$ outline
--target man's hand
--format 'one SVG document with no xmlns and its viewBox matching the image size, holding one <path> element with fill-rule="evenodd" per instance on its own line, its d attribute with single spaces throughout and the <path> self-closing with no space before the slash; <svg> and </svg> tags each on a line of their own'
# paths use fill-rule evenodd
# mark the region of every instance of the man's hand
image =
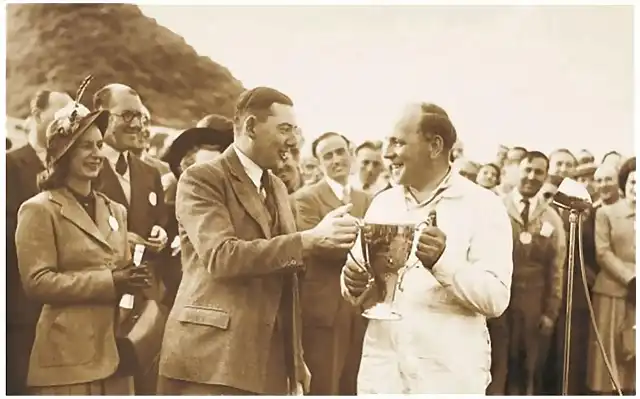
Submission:
<svg viewBox="0 0 640 399">
<path fill-rule="evenodd" d="M 292 393 L 291 391 L 291 396 L 302 396 L 309 392 L 310 390 L 311 375 L 310 371 L 304 362 L 305 373 L 302 377 L 302 381 L 297 381 L 295 389 Z"/>
<path fill-rule="evenodd" d="M 555 324 L 555 322 L 550 318 L 544 315 L 541 317 L 540 324 L 540 331 L 543 335 L 548 336 L 552 334 Z"/>
<path fill-rule="evenodd" d="M 428 226 L 423 229 L 420 234 L 416 250 L 416 257 L 422 262 L 423 266 L 429 270 L 431 270 L 442 254 L 446 246 L 446 236 L 442 230 L 434 226 Z"/>
<path fill-rule="evenodd" d="M 348 259 L 343 271 L 344 277 L 344 282 L 346 287 L 349 291 L 352 296 L 357 297 L 359 296 L 367 289 L 371 282 L 372 278 L 367 271 L 364 270 L 354 262 Z"/>
<path fill-rule="evenodd" d="M 158 253 L 162 251 L 165 247 L 168 240 L 168 236 L 165 230 L 161 227 L 157 225 L 154 225 L 151 231 L 151 233 L 146 243 L 147 248 L 153 252 Z"/>
<path fill-rule="evenodd" d="M 349 249 L 354 245 L 358 232 L 357 219 L 348 214 L 352 207 L 352 204 L 348 204 L 335 209 L 330 212 L 312 229 L 302 232 L 303 236 L 303 248 L 308 249 Z"/>
<path fill-rule="evenodd" d="M 143 238 L 135 233 L 131 232 L 128 232 L 127 235 L 128 241 L 130 245 L 131 249 L 132 248 L 136 247 L 134 246 L 139 244 L 141 245 L 145 245 L 148 243 Z"/>
</svg>

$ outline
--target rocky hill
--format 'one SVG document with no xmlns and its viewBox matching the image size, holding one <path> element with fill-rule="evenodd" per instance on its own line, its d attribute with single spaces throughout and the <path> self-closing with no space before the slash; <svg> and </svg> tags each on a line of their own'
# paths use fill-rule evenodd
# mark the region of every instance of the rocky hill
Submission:
<svg viewBox="0 0 640 399">
<path fill-rule="evenodd" d="M 192 125 L 206 114 L 215 113 L 231 116 L 236 99 L 243 89 L 242 85 L 226 68 L 200 55 L 178 35 L 142 14 L 137 6 L 121 4 L 7 4 L 7 115 L 22 118 L 28 115 L 30 98 L 38 89 L 47 88 L 66 91 L 73 95 L 82 79 L 91 72 L 95 78 L 84 97 L 84 104 L 90 107 L 92 94 L 104 84 L 116 82 L 127 84 L 138 91 L 152 114 L 152 123 L 177 128 L 184 128 Z"/>
</svg>

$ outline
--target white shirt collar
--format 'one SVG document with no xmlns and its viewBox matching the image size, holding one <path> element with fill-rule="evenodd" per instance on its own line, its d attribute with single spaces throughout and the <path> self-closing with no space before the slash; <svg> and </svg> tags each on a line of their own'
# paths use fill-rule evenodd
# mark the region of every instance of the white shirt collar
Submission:
<svg viewBox="0 0 640 399">
<path fill-rule="evenodd" d="M 103 153 L 108 162 L 113 166 L 116 164 L 121 153 L 117 150 L 109 145 L 105 143 L 103 146 Z M 128 152 L 124 150 L 123 154 L 125 155 L 125 159 L 128 165 Z"/>
<path fill-rule="evenodd" d="M 344 198 L 345 192 L 349 192 L 349 185 L 344 186 L 336 181 L 332 179 L 327 176 L 325 180 L 336 196 L 341 202 Z"/>
<path fill-rule="evenodd" d="M 237 146 L 233 145 L 233 148 L 236 153 L 238 157 L 240 162 L 245 170 L 245 171 L 250 179 L 254 184 L 257 189 L 261 189 L 261 180 L 263 172 L 263 169 L 241 151 Z"/>
<path fill-rule="evenodd" d="M 524 204 L 522 201 L 524 198 L 520 192 L 519 191 L 517 187 L 513 189 L 512 193 L 512 197 L 516 206 L 520 210 L 524 209 Z M 533 197 L 529 198 L 530 210 L 533 210 L 537 205 L 539 199 L 539 195 L 535 194 Z"/>
</svg>

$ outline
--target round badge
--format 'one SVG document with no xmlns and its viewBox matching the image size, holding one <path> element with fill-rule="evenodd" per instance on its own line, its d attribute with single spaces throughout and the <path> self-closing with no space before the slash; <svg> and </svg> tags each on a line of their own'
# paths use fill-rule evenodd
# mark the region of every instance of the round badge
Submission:
<svg viewBox="0 0 640 399">
<path fill-rule="evenodd" d="M 157 197 L 154 191 L 149 194 L 149 202 L 152 206 L 156 206 L 157 202 Z"/>
<path fill-rule="evenodd" d="M 528 232 L 522 232 L 520 235 L 520 241 L 521 243 L 526 245 L 531 243 L 532 239 L 532 237 L 530 233 Z"/>
<path fill-rule="evenodd" d="M 114 232 L 119 230 L 119 225 L 115 217 L 111 215 L 108 220 L 109 225 Z"/>
</svg>

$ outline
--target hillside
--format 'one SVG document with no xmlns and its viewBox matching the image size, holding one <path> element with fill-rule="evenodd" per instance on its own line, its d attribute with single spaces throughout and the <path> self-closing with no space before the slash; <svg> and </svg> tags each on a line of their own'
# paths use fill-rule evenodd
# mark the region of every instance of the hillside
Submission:
<svg viewBox="0 0 640 399">
<path fill-rule="evenodd" d="M 236 98 L 243 90 L 242 84 L 224 67 L 200 55 L 181 37 L 142 14 L 137 6 L 118 4 L 12 4 L 7 6 L 7 115 L 24 119 L 28 114 L 30 97 L 40 88 L 66 91 L 73 95 L 82 79 L 91 72 L 95 78 L 84 97 L 84 104 L 89 106 L 93 92 L 105 84 L 116 82 L 127 84 L 138 91 L 152 114 L 152 123 L 175 128 L 184 128 L 192 125 L 206 114 L 215 113 L 231 116 Z"/>
</svg>

